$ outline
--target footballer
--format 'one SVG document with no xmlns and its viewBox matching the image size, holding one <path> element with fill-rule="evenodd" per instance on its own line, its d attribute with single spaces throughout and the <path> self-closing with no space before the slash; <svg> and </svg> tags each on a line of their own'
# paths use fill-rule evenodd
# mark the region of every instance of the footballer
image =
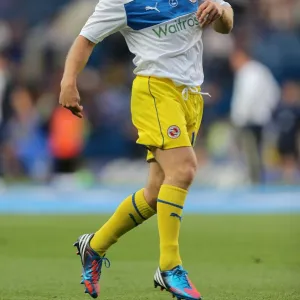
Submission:
<svg viewBox="0 0 300 300">
<path fill-rule="evenodd" d="M 93 13 L 72 45 L 66 60 L 64 73 L 61 84 L 60 104 L 78 117 L 83 118 L 83 108 L 80 104 L 80 96 L 77 89 L 77 77 L 84 68 L 96 44 L 103 41 L 107 36 L 119 31 L 124 37 L 129 49 L 134 54 L 135 76 L 132 88 L 131 107 L 132 121 L 138 132 L 137 143 L 146 146 L 148 150 L 149 176 L 145 187 L 128 196 L 119 206 L 109 220 L 95 233 L 81 235 L 75 244 L 78 250 L 83 268 L 83 281 L 86 293 L 97 299 L 99 293 L 99 283 L 102 266 L 110 264 L 106 254 L 111 246 L 117 242 L 119 238 L 156 214 L 158 223 L 160 255 L 159 264 L 154 276 L 154 286 L 166 290 L 178 299 L 195 300 L 201 299 L 201 295 L 188 277 L 188 272 L 183 268 L 178 242 L 183 210 L 188 191 L 196 174 L 197 164 L 196 156 L 193 148 L 201 122 L 203 111 L 203 101 L 201 87 L 204 79 L 202 63 L 202 55 L 203 51 L 202 34 L 205 27 L 212 25 L 215 31 L 224 34 L 229 33 L 233 26 L 233 11 L 229 3 L 222 0 L 206 0 L 202 1 L 192 0 L 100 0 Z"/>
</svg>

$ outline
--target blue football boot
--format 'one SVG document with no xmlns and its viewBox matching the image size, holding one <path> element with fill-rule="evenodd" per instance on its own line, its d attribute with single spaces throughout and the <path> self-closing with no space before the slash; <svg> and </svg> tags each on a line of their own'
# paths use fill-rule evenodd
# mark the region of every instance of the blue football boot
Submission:
<svg viewBox="0 0 300 300">
<path fill-rule="evenodd" d="M 110 263 L 108 259 L 104 257 L 102 257 L 95 251 L 90 247 L 90 240 L 93 238 L 94 234 L 84 234 L 78 238 L 78 240 L 74 244 L 78 251 L 76 255 L 80 255 L 83 269 L 82 274 L 82 279 L 81 283 L 85 285 L 85 293 L 89 293 L 92 298 L 97 298 L 99 294 L 100 290 L 99 280 L 100 280 L 102 266 L 103 262 L 106 267 L 110 267 Z"/>
<path fill-rule="evenodd" d="M 165 289 L 173 295 L 173 298 L 177 297 L 178 300 L 184 299 L 185 300 L 201 300 L 201 295 L 197 290 L 188 277 L 188 273 L 180 266 L 175 266 L 172 270 L 168 271 L 162 271 L 158 268 L 154 276 L 154 284 L 155 288 L 160 286 L 161 290 Z"/>
</svg>

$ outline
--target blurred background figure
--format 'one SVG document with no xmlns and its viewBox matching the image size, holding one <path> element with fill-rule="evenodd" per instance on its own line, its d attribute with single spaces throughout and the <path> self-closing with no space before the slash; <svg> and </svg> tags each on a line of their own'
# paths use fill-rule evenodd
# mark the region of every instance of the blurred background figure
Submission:
<svg viewBox="0 0 300 300">
<path fill-rule="evenodd" d="M 8 101 L 7 97 L 8 91 L 9 82 L 10 78 L 9 79 L 8 62 L 5 53 L 0 53 L 0 126 L 2 127 L 4 124 L 6 120 L 7 114 Z"/>
<path fill-rule="evenodd" d="M 261 157 L 264 128 L 270 123 L 274 111 L 278 104 L 280 96 L 280 89 L 274 77 L 271 72 L 266 66 L 252 58 L 247 50 L 240 48 L 236 48 L 231 55 L 230 62 L 235 74 L 230 116 L 233 124 L 238 130 L 237 135 L 241 147 L 241 151 L 245 156 L 247 164 L 249 168 L 249 174 L 253 183 L 260 183 L 263 177 L 263 162 Z"/>
<path fill-rule="evenodd" d="M 77 169 L 79 165 L 80 157 L 81 152 L 83 148 L 84 125 L 82 120 L 78 119 L 75 120 L 63 107 L 58 107 L 54 110 L 50 121 L 49 128 L 49 148 L 51 155 L 53 159 L 53 169 L 54 174 L 66 175 L 74 173 Z M 58 180 L 61 180 L 60 176 Z"/>
<path fill-rule="evenodd" d="M 297 183 L 300 177 L 299 168 L 300 131 L 300 84 L 294 81 L 288 81 L 283 84 L 281 102 L 275 114 L 275 122 L 278 133 L 278 138 L 277 145 L 280 156 L 281 157 L 280 162 L 283 172 L 283 182 L 293 182 Z"/>
<path fill-rule="evenodd" d="M 10 114 L 9 94 L 11 93 L 11 82 L 12 80 L 9 68 L 9 61 L 7 55 L 4 51 L 2 53 L 0 50 L 0 140 L 3 133 L 3 129 L 5 124 L 7 121 Z"/>
<path fill-rule="evenodd" d="M 87 183 L 143 183 L 146 166 L 144 162 L 145 149 L 135 146 L 136 132 L 130 121 L 130 88 L 133 77 L 131 57 L 121 35 L 117 34 L 108 38 L 97 46 L 86 69 L 81 76 L 79 86 L 81 97 L 85 110 L 85 119 L 81 122 L 57 106 L 62 70 L 67 50 L 98 0 L 59 0 L 44 2 L 37 0 L 24 1 L 0 1 L 0 175 L 5 181 L 13 184 L 63 182 L 62 178 L 67 178 L 68 185 L 77 185 L 88 179 Z M 299 100 L 300 66 L 300 26 L 299 1 L 272 0 L 230 0 L 235 12 L 235 28 L 230 36 L 221 36 L 208 29 L 204 33 L 204 66 L 206 78 L 202 89 L 213 96 L 206 99 L 202 128 L 197 140 L 196 149 L 199 165 L 199 170 L 195 184 L 201 186 L 236 187 L 252 184 L 299 184 Z"/>
<path fill-rule="evenodd" d="M 38 180 L 40 179 L 44 179 L 48 155 L 47 146 L 47 139 L 45 134 L 42 129 L 40 121 L 40 117 L 36 108 L 36 97 L 33 90 L 26 86 L 16 86 L 10 96 L 10 102 L 12 109 L 12 114 L 11 116 L 4 125 L 4 131 L 2 143 L 2 162 L 4 174 L 10 179 L 23 179 L 27 177 Z"/>
</svg>

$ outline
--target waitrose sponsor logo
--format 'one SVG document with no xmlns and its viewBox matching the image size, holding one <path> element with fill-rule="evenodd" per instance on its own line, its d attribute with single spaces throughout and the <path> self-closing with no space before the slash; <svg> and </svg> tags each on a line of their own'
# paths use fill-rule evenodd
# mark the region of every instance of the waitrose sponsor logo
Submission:
<svg viewBox="0 0 300 300">
<path fill-rule="evenodd" d="M 194 16 L 188 19 L 182 20 L 180 18 L 171 23 L 167 23 L 158 27 L 152 29 L 155 34 L 160 38 L 164 37 L 170 34 L 172 34 L 185 30 L 190 27 L 198 26 L 199 24 L 198 20 L 197 20 L 196 16 Z"/>
</svg>

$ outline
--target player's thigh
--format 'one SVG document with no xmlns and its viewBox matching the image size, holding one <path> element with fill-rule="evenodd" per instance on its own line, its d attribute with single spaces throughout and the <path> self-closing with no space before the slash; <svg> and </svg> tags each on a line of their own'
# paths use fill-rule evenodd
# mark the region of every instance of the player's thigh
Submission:
<svg viewBox="0 0 300 300">
<path fill-rule="evenodd" d="M 153 148 L 168 149 L 191 146 L 191 144 L 187 129 L 185 111 L 180 100 L 182 96 L 171 81 L 160 79 L 153 77 L 137 77 L 134 82 L 132 92 L 131 108 L 133 124 L 134 124 L 138 131 L 138 138 L 137 143 L 142 144 L 151 149 Z"/>
<path fill-rule="evenodd" d="M 156 159 L 164 171 L 165 175 L 165 180 L 170 182 L 175 180 L 178 181 L 178 177 L 187 183 L 191 183 L 195 175 L 197 168 L 197 159 L 193 147 L 195 144 L 198 133 L 201 125 L 203 114 L 204 102 L 202 96 L 198 94 L 191 94 L 188 98 L 182 105 L 184 107 L 187 124 L 186 128 L 188 137 L 190 142 L 190 146 L 177 147 L 172 149 L 155 149 L 152 151 Z M 150 157 L 150 154 L 147 155 Z"/>
<path fill-rule="evenodd" d="M 153 160 L 149 162 L 149 173 L 147 182 L 144 193 L 147 201 L 150 206 L 155 209 L 158 195 L 160 188 L 164 181 L 165 176 L 163 170 L 159 164 L 159 163 L 154 160 Z"/>
</svg>

